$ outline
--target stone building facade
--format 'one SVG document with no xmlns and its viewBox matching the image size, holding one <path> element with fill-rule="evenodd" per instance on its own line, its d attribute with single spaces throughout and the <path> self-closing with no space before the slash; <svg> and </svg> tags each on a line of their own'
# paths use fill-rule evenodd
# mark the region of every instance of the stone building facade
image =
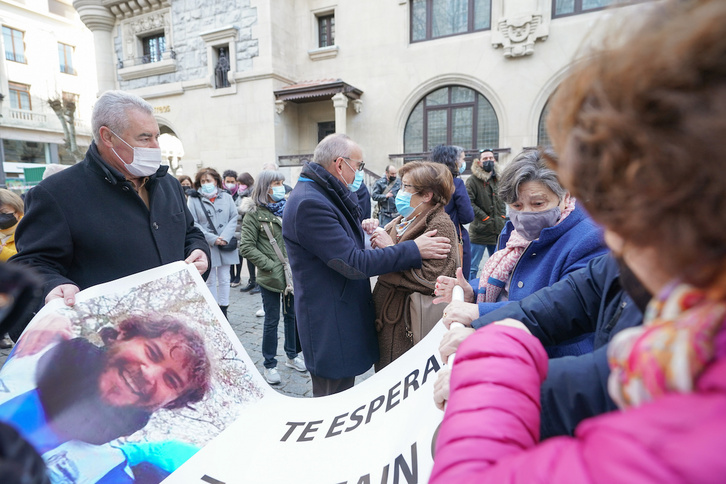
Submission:
<svg viewBox="0 0 726 484">
<path fill-rule="evenodd" d="M 185 151 L 178 171 L 192 175 L 201 165 L 255 174 L 265 162 L 276 161 L 286 169 L 294 181 L 300 163 L 327 132 L 345 132 L 362 145 L 367 165 L 380 174 L 387 163 L 420 157 L 438 143 L 458 144 L 469 150 L 497 148 L 503 161 L 525 148 L 545 141 L 541 120 L 549 98 L 586 42 L 596 41 L 612 10 L 603 10 L 610 0 L 213 0 L 75 0 L 74 6 L 94 36 L 99 90 L 122 89 L 139 94 L 153 104 L 162 131 L 178 137 Z M 612 11 L 637 10 L 643 5 L 629 5 Z"/>
<path fill-rule="evenodd" d="M 84 152 L 91 140 L 90 113 L 97 91 L 97 77 L 93 59 L 93 40 L 90 31 L 84 26 L 69 0 L 0 0 L 0 18 L 3 34 L 0 40 L 5 55 L 0 61 L 0 157 L 1 162 L 0 185 L 5 183 L 18 191 L 24 191 L 29 186 L 25 181 L 25 168 L 43 170 L 45 165 L 54 163 L 73 164 L 76 158 L 66 149 L 66 139 L 70 136 L 64 130 L 59 119 L 47 102 L 53 98 L 71 100 L 75 105 L 73 128 L 79 149 Z"/>
</svg>

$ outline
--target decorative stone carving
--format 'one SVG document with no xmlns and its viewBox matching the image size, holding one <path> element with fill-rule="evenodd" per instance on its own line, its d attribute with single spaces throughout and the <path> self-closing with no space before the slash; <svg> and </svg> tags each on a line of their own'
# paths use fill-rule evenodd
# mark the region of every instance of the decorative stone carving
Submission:
<svg viewBox="0 0 726 484">
<path fill-rule="evenodd" d="M 358 99 L 352 101 L 353 108 L 356 114 L 360 114 L 362 110 L 363 102 L 362 100 Z"/>
<path fill-rule="evenodd" d="M 497 29 L 492 36 L 492 43 L 495 48 L 502 47 L 504 56 L 508 58 L 532 55 L 534 52 L 534 45 L 537 40 L 546 40 L 548 35 L 546 27 L 543 23 L 543 19 L 541 15 L 534 15 L 530 14 L 506 18 L 501 18 L 497 24 Z"/>
<path fill-rule="evenodd" d="M 130 24 L 131 30 L 136 34 L 143 33 L 164 28 L 166 23 L 164 13 L 154 13 L 149 15 L 137 18 L 139 20 L 131 21 Z"/>
<path fill-rule="evenodd" d="M 141 63 L 140 59 L 143 55 L 143 48 L 141 40 L 145 36 L 163 32 L 164 34 L 168 54 L 164 56 L 165 59 L 171 56 L 171 49 L 174 44 L 173 39 L 173 33 L 170 20 L 171 10 L 167 8 L 127 19 L 121 22 L 121 30 L 123 38 L 123 57 L 125 60 L 125 65 L 129 66 Z"/>
<path fill-rule="evenodd" d="M 275 103 L 275 110 L 278 115 L 282 114 L 285 110 L 286 102 L 282 100 L 276 100 Z"/>
</svg>

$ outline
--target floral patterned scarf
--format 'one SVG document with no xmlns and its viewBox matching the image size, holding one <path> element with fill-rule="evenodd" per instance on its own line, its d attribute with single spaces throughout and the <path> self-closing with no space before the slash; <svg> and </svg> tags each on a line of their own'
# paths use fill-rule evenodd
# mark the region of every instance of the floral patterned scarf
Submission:
<svg viewBox="0 0 726 484">
<path fill-rule="evenodd" d="M 687 393 L 692 391 L 696 380 L 715 355 L 715 339 L 726 318 L 726 301 L 710 299 L 706 292 L 678 282 L 669 284 L 659 297 L 651 301 L 645 313 L 643 325 L 621 331 L 611 341 L 608 348 L 608 358 L 611 371 L 608 382 L 609 393 L 620 409 L 641 405 L 668 393 Z"/>
<path fill-rule="evenodd" d="M 479 284 L 479 290 L 477 298 L 477 303 L 489 302 L 496 302 L 510 277 L 513 270 L 521 256 L 530 242 L 523 237 L 515 230 L 513 230 L 507 243 L 506 247 L 494 253 L 486 262 L 481 274 Z M 576 200 L 571 195 L 557 224 L 561 223 L 575 208 Z"/>
</svg>

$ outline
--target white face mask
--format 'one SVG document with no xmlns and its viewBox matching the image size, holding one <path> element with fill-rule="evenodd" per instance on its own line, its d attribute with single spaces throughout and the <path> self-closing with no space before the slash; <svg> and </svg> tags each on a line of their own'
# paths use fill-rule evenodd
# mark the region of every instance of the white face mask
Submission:
<svg viewBox="0 0 726 484">
<path fill-rule="evenodd" d="M 161 164 L 161 152 L 160 148 L 153 148 L 133 147 L 124 140 L 109 128 L 114 135 L 133 150 L 133 159 L 131 163 L 126 163 L 112 147 L 112 151 L 124 164 L 126 169 L 131 175 L 141 177 L 149 176 L 155 173 Z"/>
</svg>

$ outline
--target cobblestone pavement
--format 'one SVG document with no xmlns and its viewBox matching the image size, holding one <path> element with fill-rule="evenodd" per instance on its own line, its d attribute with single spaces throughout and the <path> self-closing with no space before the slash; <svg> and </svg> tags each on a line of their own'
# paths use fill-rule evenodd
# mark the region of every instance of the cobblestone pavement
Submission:
<svg viewBox="0 0 726 484">
<path fill-rule="evenodd" d="M 242 280 L 243 284 L 230 290 L 230 304 L 228 310 L 228 320 L 259 372 L 263 373 L 264 369 L 261 348 L 263 329 L 263 317 L 256 317 L 256 312 L 263 307 L 260 293 L 252 295 L 240 292 L 240 288 L 245 286 L 248 279 L 247 275 L 243 272 Z M 294 397 L 312 397 L 312 383 L 308 372 L 303 373 L 285 366 L 286 356 L 283 349 L 284 335 L 282 317 L 278 327 L 278 364 L 277 368 L 281 377 L 282 383 L 270 386 L 282 394 Z M 3 348 L 0 352 L 0 364 L 4 363 L 11 350 Z M 373 374 L 372 369 L 357 378 L 356 383 L 360 382 Z"/>
<path fill-rule="evenodd" d="M 245 285 L 248 279 L 243 272 L 242 280 L 243 284 L 236 288 L 231 288 L 230 297 L 230 305 L 228 309 L 228 320 L 260 373 L 264 372 L 263 359 L 261 351 L 264 318 L 255 315 L 258 310 L 262 308 L 262 300 L 260 294 L 241 293 L 239 289 Z M 282 380 L 280 384 L 271 387 L 285 395 L 296 397 L 312 397 L 312 383 L 308 372 L 303 373 L 285 366 L 286 356 L 283 349 L 284 336 L 282 317 L 278 326 L 278 352 L 277 356 L 278 364 L 277 368 Z M 372 367 L 368 372 L 356 378 L 356 384 L 374 374 Z"/>
</svg>

